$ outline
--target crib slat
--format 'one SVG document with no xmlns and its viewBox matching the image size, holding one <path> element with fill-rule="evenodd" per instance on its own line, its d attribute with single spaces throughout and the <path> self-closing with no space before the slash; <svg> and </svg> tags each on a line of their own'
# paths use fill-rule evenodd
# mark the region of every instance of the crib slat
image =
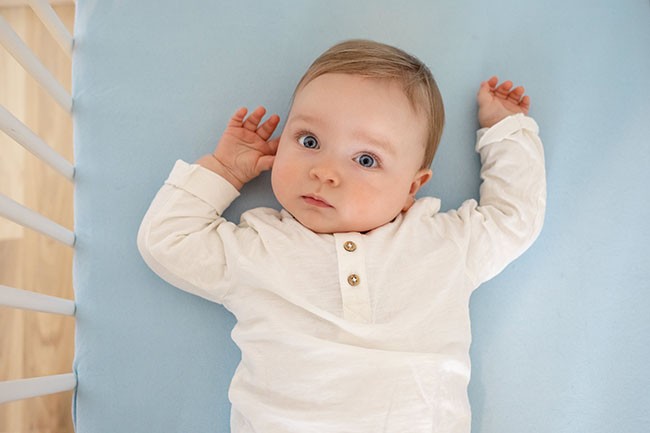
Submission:
<svg viewBox="0 0 650 433">
<path fill-rule="evenodd" d="M 0 129 L 13 139 L 72 182 L 74 175 L 74 166 L 54 150 L 37 135 L 7 110 L 4 106 L 0 105 Z"/>
<path fill-rule="evenodd" d="M 54 99 L 57 103 L 67 111 L 70 112 L 72 108 L 72 98 L 31 51 L 29 48 L 13 30 L 4 18 L 0 15 L 0 42 L 7 50 L 25 69 Z"/>
<path fill-rule="evenodd" d="M 76 375 L 73 373 L 56 375 L 10 381 L 0 382 L 0 404 L 12 401 L 19 400 L 72 390 L 76 387 L 77 383 Z"/>
<path fill-rule="evenodd" d="M 55 40 L 63 50 L 68 57 L 71 57 L 73 44 L 73 39 L 65 26 L 47 0 L 27 0 L 32 9 L 52 35 Z"/>
<path fill-rule="evenodd" d="M 55 314 L 70 316 L 74 316 L 76 307 L 74 301 L 66 299 L 41 294 L 29 291 L 6 286 L 0 284 L 0 306 L 10 307 Z"/>
<path fill-rule="evenodd" d="M 16 202 L 3 194 L 0 194 L 0 216 L 4 217 L 19 224 L 40 232 L 48 236 L 69 246 L 73 246 L 75 241 L 75 236 L 73 232 L 63 227 L 40 214 Z"/>
</svg>

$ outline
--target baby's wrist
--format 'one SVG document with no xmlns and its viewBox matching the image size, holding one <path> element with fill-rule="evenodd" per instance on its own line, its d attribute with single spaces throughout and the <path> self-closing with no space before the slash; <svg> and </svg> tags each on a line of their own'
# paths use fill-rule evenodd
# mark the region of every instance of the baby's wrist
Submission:
<svg viewBox="0 0 650 433">
<path fill-rule="evenodd" d="M 244 184 L 240 179 L 236 176 L 222 163 L 212 154 L 207 154 L 197 160 L 195 163 L 219 175 L 233 185 L 237 190 L 241 190 Z"/>
<path fill-rule="evenodd" d="M 502 113 L 499 115 L 492 116 L 488 118 L 483 118 L 482 120 L 479 116 L 479 124 L 481 128 L 490 128 L 495 125 L 502 121 L 508 117 L 517 114 L 517 113 L 512 112 L 508 112 L 506 113 Z"/>
</svg>

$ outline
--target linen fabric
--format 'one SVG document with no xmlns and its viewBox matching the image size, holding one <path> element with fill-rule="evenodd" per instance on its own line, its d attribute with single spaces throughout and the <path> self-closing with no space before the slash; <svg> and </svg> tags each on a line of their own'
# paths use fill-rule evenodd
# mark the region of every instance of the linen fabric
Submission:
<svg viewBox="0 0 650 433">
<path fill-rule="evenodd" d="M 508 117 L 491 128 L 478 130 L 476 148 L 482 158 L 480 200 L 468 200 L 456 210 L 440 212 L 440 200 L 431 197 L 419 198 L 411 208 L 391 222 L 367 233 L 313 234 L 286 211 L 260 207 L 243 213 L 239 225 L 225 220 L 221 214 L 240 193 L 216 173 L 179 160 L 151 204 L 138 232 L 138 246 L 145 261 L 160 277 L 183 290 L 224 305 L 238 319 L 231 336 L 243 354 L 230 386 L 232 433 L 345 432 L 470 432 L 471 416 L 467 393 L 470 371 L 470 340 L 469 295 L 483 282 L 495 276 L 532 244 L 542 228 L 546 199 L 546 188 L 543 149 L 535 120 L 522 114 Z"/>
</svg>

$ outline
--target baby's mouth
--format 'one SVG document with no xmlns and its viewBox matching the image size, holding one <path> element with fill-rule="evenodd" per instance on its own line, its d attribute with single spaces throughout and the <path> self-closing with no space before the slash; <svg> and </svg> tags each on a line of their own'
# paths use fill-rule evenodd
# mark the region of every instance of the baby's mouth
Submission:
<svg viewBox="0 0 650 433">
<path fill-rule="evenodd" d="M 304 195 L 300 197 L 308 204 L 312 205 L 317 207 L 328 208 L 334 207 L 322 198 L 316 195 Z"/>
</svg>

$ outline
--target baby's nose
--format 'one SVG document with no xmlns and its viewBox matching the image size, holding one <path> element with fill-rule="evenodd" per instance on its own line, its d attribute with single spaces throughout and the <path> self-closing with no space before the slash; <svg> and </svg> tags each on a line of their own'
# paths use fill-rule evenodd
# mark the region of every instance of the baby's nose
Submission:
<svg viewBox="0 0 650 433">
<path fill-rule="evenodd" d="M 332 186 L 338 186 L 340 182 L 340 174 L 334 161 L 324 160 L 313 165 L 309 172 L 310 177 L 319 181 L 323 183 L 326 183 Z"/>
</svg>

